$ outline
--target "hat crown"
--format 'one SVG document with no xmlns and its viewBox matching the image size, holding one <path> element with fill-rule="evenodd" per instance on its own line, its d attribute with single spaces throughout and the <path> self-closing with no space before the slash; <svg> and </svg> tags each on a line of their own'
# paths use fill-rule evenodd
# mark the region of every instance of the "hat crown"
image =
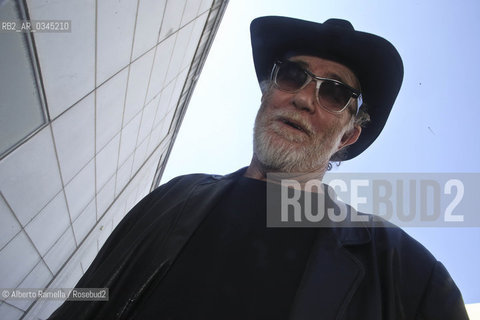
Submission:
<svg viewBox="0 0 480 320">
<path fill-rule="evenodd" d="M 328 26 L 332 26 L 348 30 L 354 31 L 354 27 L 353 26 L 349 21 L 341 19 L 332 18 L 327 20 L 324 23 L 324 25 Z"/>
</svg>

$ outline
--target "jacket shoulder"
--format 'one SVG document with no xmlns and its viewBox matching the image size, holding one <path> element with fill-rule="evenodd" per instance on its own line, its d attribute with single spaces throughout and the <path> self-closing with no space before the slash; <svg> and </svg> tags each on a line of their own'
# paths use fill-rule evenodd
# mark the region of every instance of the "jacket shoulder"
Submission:
<svg viewBox="0 0 480 320">
<path fill-rule="evenodd" d="M 402 258 L 409 259 L 416 259 L 420 258 L 424 263 L 433 264 L 436 260 L 434 256 L 419 242 L 402 229 L 386 221 L 382 227 L 371 227 L 369 230 L 374 244 L 377 250 L 381 251 L 386 250 L 393 250 L 399 253 Z"/>
<path fill-rule="evenodd" d="M 447 270 L 423 245 L 400 228 L 385 221 L 385 226 L 370 228 L 371 239 L 378 265 L 382 271 L 380 275 L 384 284 L 388 282 L 388 287 L 394 288 L 401 297 L 403 308 L 397 312 L 402 311 L 407 318 L 424 319 L 467 319 L 464 303 L 460 292 Z"/>
</svg>

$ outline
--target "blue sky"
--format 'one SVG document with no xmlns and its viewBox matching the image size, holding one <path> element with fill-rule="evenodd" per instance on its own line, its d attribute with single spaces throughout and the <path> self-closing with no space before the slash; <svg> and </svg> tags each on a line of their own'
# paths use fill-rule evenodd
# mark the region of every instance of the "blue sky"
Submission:
<svg viewBox="0 0 480 320">
<path fill-rule="evenodd" d="M 480 136 L 477 127 L 480 116 L 478 80 L 480 73 L 480 2 L 474 0 L 448 1 L 420 1 L 344 0 L 328 1 L 230 0 L 228 7 L 189 106 L 163 177 L 162 183 L 178 175 L 199 172 L 226 174 L 249 164 L 252 152 L 253 123 L 260 101 L 260 91 L 257 84 L 251 54 L 249 26 L 252 19 L 265 15 L 281 15 L 321 22 L 333 17 L 350 20 L 356 29 L 380 35 L 394 44 L 403 58 L 405 73 L 403 85 L 386 126 L 381 135 L 369 149 L 353 160 L 342 163 L 338 172 L 480 172 Z M 445 265 L 460 288 L 466 303 L 480 302 L 480 276 L 478 269 L 480 262 L 480 228 L 414 228 L 406 230 L 423 244 Z"/>
</svg>

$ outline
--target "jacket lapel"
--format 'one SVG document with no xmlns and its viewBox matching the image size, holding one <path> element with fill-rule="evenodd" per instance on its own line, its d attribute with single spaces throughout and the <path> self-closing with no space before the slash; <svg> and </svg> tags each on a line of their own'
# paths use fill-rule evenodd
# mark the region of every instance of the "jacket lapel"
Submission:
<svg viewBox="0 0 480 320">
<path fill-rule="evenodd" d="M 296 320 L 319 319 L 340 319 L 344 310 L 357 288 L 364 275 L 364 269 L 362 265 L 354 256 L 349 253 L 347 249 L 338 243 L 330 229 L 319 229 L 319 235 L 315 244 L 298 290 L 296 296 L 295 301 L 290 318 Z"/>
<path fill-rule="evenodd" d="M 349 251 L 348 247 L 363 244 L 370 242 L 370 233 L 366 227 L 358 224 L 354 226 L 347 223 L 342 223 L 325 228 L 319 228 L 317 238 L 313 247 L 303 276 L 296 295 L 290 319 L 295 320 L 324 319 L 341 319 L 343 315 L 365 274 L 365 269 L 362 263 Z M 349 207 L 345 204 L 337 202 L 337 204 Z"/>
</svg>

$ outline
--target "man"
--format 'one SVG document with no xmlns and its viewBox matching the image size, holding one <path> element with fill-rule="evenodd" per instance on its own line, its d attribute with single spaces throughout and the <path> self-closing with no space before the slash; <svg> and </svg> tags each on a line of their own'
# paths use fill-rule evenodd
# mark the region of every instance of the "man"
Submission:
<svg viewBox="0 0 480 320">
<path fill-rule="evenodd" d="M 303 183 L 312 177 L 321 178 L 332 161 L 351 159 L 367 148 L 381 132 L 400 88 L 403 76 L 403 65 L 398 52 L 387 40 L 374 35 L 356 31 L 348 21 L 331 19 L 322 24 L 283 17 L 264 17 L 253 20 L 251 27 L 253 54 L 258 79 L 263 93 L 261 106 L 255 122 L 253 158 L 249 167 L 226 176 L 192 175 L 179 177 L 160 187 L 145 198 L 119 224 L 76 287 L 108 287 L 111 299 L 107 302 L 68 302 L 55 312 L 51 319 L 409 319 L 467 319 L 461 295 L 445 268 L 422 246 L 399 229 L 383 222 L 384 228 L 375 228 L 367 222 L 358 228 L 336 223 L 327 228 L 267 228 L 265 224 L 267 212 L 266 188 L 277 188 L 269 179 L 268 173 L 286 173 Z"/>
</svg>

